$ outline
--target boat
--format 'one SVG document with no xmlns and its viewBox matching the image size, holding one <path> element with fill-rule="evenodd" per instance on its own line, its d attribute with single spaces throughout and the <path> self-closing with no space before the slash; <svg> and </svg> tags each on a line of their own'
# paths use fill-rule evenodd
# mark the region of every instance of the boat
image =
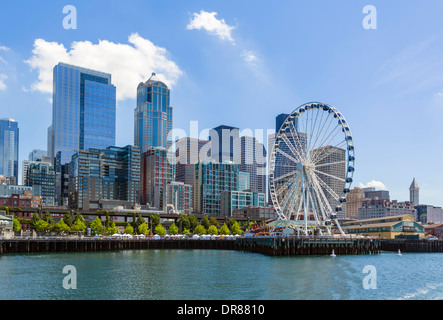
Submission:
<svg viewBox="0 0 443 320">
<path fill-rule="evenodd" d="M 398 249 L 398 254 L 396 255 L 401 256 L 402 256 L 400 249 Z"/>
<path fill-rule="evenodd" d="M 334 254 L 334 250 L 333 248 L 332 253 L 330 256 L 332 257 L 336 257 L 335 252 Z"/>
</svg>

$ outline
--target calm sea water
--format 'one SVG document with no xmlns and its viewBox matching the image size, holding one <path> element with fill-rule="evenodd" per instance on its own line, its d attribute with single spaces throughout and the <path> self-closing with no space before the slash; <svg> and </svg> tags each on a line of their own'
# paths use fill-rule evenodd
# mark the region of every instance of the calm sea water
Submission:
<svg viewBox="0 0 443 320">
<path fill-rule="evenodd" d="M 362 300 L 367 299 L 411 299 L 428 300 L 443 299 L 443 253 L 404 253 L 401 257 L 394 253 L 383 253 L 376 255 L 346 256 L 270 257 L 259 254 L 231 251 L 209 250 L 133 250 L 129 251 L 74 253 L 28 254 L 0 255 L 0 300 L 14 299 L 27 300 L 81 299 L 85 300 L 104 299 L 108 300 L 121 299 L 138 300 L 142 299 L 181 300 L 234 300 L 238 299 L 249 300 L 275 299 L 279 300 L 294 299 Z M 62 272 L 66 265 L 75 266 L 77 273 L 77 288 L 68 290 L 63 287 L 63 279 L 68 275 Z M 364 277 L 376 275 L 376 289 L 364 289 Z M 364 273 L 363 269 L 368 265 L 373 266 L 370 273 Z"/>
</svg>

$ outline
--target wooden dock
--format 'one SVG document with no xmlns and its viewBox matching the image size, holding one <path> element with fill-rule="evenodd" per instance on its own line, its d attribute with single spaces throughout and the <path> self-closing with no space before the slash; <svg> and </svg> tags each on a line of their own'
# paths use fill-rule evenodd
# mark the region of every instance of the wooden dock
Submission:
<svg viewBox="0 0 443 320">
<path fill-rule="evenodd" d="M 299 238 L 291 237 L 285 238 L 263 237 L 255 238 L 240 238 L 229 240 L 169 239 L 154 240 L 150 239 L 144 240 L 96 239 L 92 238 L 80 239 L 38 239 L 0 240 L 0 254 L 21 253 L 80 252 L 103 251 L 156 249 L 197 249 L 220 250 L 233 250 L 257 253 L 273 256 L 316 255 L 330 255 L 333 251 L 337 255 L 375 254 L 380 252 L 380 240 L 358 239 L 307 238 Z"/>
<path fill-rule="evenodd" d="M 382 251 L 392 251 L 396 252 L 399 250 L 402 252 L 424 252 L 422 253 L 429 252 L 427 253 L 434 252 L 443 252 L 443 240 L 434 240 L 420 239 L 416 240 L 400 239 L 383 239 L 380 246 Z"/>
</svg>

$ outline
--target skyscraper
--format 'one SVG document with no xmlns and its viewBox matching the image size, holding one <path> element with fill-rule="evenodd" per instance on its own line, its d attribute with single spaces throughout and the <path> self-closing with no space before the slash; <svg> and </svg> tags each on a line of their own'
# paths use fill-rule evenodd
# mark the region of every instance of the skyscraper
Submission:
<svg viewBox="0 0 443 320">
<path fill-rule="evenodd" d="M 80 150 L 74 154 L 69 165 L 69 184 L 68 188 L 69 196 L 68 202 L 71 209 L 91 210 L 104 209 L 108 210 L 118 206 L 123 206 L 129 209 L 138 202 L 138 195 L 140 179 L 140 151 L 137 146 L 129 146 L 121 147 L 110 146 L 105 149 L 90 148 L 88 151 L 84 150 Z"/>
<path fill-rule="evenodd" d="M 239 171 L 249 173 L 249 189 L 262 193 L 266 194 L 266 165 L 267 161 L 266 156 L 266 151 L 264 145 L 258 141 L 255 137 L 246 136 L 242 136 L 240 139 L 240 144 L 235 147 L 239 148 L 239 151 L 235 150 L 235 153 L 240 153 Z"/>
<path fill-rule="evenodd" d="M 239 173 L 238 166 L 232 162 L 226 161 L 224 163 L 208 162 L 204 163 L 199 161 L 195 166 L 195 174 L 193 194 L 194 211 L 200 213 L 210 216 L 221 216 L 221 195 L 223 191 L 237 191 L 239 187 Z"/>
<path fill-rule="evenodd" d="M 163 147 L 155 147 L 143 152 L 141 158 L 141 169 L 140 200 L 141 204 L 147 204 L 160 210 L 164 210 L 166 206 L 165 199 L 166 185 L 175 180 L 175 156 L 173 152 Z"/>
<path fill-rule="evenodd" d="M 321 172 L 317 174 L 317 177 L 322 180 L 321 188 L 329 203 L 332 210 L 334 212 L 343 191 L 344 181 L 346 177 L 346 166 L 345 162 L 346 156 L 346 150 L 340 148 L 329 146 L 313 149 L 311 152 L 311 158 L 318 158 L 316 171 Z M 343 205 L 337 214 L 337 218 L 344 219 L 346 215 L 345 210 L 347 206 Z M 325 185 L 328 186 L 326 189 Z"/>
<path fill-rule="evenodd" d="M 48 156 L 54 161 L 57 152 L 61 151 L 61 164 L 69 162 L 74 151 L 92 148 L 102 149 L 115 145 L 116 117 L 116 88 L 111 82 L 110 74 L 61 63 L 60 63 L 53 68 L 53 99 L 52 124 L 48 129 Z"/>
<path fill-rule="evenodd" d="M 176 181 L 182 182 L 186 184 L 193 185 L 194 179 L 194 174 L 195 164 L 199 161 L 206 161 L 211 159 L 211 142 L 207 140 L 204 140 L 187 137 L 185 137 L 176 141 L 175 145 L 176 147 Z"/>
<path fill-rule="evenodd" d="M 239 132 L 239 128 L 229 126 L 225 125 L 221 125 L 217 127 L 210 130 L 209 135 L 211 141 L 212 155 L 213 160 L 219 163 L 223 163 L 225 161 L 231 161 L 237 164 L 240 163 L 240 154 L 236 151 L 240 150 L 239 146 L 240 142 Z"/>
<path fill-rule="evenodd" d="M 415 205 L 419 205 L 419 187 L 414 177 L 413 180 L 411 184 L 409 189 L 410 191 L 410 202 L 411 202 Z"/>
<path fill-rule="evenodd" d="M 7 178 L 14 178 L 16 183 L 18 183 L 18 167 L 19 145 L 19 132 L 18 123 L 12 119 L 4 118 L 0 120 L 0 174 Z"/>
<path fill-rule="evenodd" d="M 134 111 L 134 144 L 140 147 L 143 153 L 153 147 L 163 147 L 169 149 L 172 145 L 172 137 L 167 136 L 172 130 L 173 116 L 170 104 L 170 91 L 166 84 L 159 79 L 154 72 L 146 82 L 138 84 L 137 91 L 137 105 Z"/>
</svg>

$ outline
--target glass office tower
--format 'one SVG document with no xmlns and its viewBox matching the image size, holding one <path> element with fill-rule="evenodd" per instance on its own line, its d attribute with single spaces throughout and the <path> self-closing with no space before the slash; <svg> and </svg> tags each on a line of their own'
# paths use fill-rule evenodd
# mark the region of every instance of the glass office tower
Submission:
<svg viewBox="0 0 443 320">
<path fill-rule="evenodd" d="M 18 124 L 15 120 L 11 119 L 4 118 L 0 120 L 0 174 L 8 178 L 15 178 L 15 183 L 18 183 L 18 166 L 19 144 L 19 131 Z"/>
<path fill-rule="evenodd" d="M 139 146 L 143 152 L 156 147 L 163 147 L 169 149 L 172 145 L 172 137 L 167 136 L 172 130 L 172 108 L 170 105 L 170 89 L 153 73 L 151 77 L 145 82 L 139 83 L 137 90 L 137 105 L 134 111 L 134 145 Z"/>
<path fill-rule="evenodd" d="M 48 129 L 48 155 L 53 160 L 57 153 L 61 151 L 61 160 L 62 164 L 69 162 L 74 151 L 92 148 L 102 149 L 115 145 L 116 117 L 116 87 L 111 84 L 111 76 L 110 74 L 61 63 L 60 63 L 53 68 L 53 105 L 52 124 Z"/>
</svg>

